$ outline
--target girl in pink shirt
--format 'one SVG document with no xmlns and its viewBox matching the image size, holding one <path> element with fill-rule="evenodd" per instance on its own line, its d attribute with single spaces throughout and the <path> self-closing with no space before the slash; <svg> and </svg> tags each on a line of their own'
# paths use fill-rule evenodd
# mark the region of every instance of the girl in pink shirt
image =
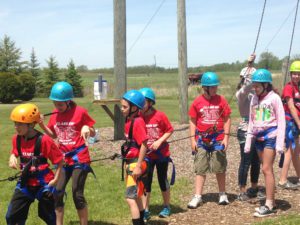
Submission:
<svg viewBox="0 0 300 225">
<path fill-rule="evenodd" d="M 250 103 L 250 115 L 245 148 L 245 153 L 250 152 L 251 144 L 255 144 L 259 156 L 262 163 L 262 169 L 265 178 L 266 194 L 266 201 L 264 205 L 256 209 L 254 216 L 259 217 L 264 217 L 276 213 L 275 206 L 275 183 L 273 165 L 277 151 L 279 153 L 283 153 L 284 143 L 285 120 L 284 109 L 280 98 L 273 90 L 271 73 L 265 69 L 258 69 L 252 76 L 252 84 L 255 94 Z"/>
</svg>

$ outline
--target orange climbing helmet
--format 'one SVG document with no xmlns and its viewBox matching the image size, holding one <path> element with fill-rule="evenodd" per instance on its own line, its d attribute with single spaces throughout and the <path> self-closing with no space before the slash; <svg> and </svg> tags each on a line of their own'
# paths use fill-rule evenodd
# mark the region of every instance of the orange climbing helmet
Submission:
<svg viewBox="0 0 300 225">
<path fill-rule="evenodd" d="M 35 104 L 29 103 L 25 103 L 27 104 L 21 104 L 15 107 L 12 111 L 10 117 L 11 120 L 16 122 L 27 123 L 31 123 L 38 122 L 40 118 L 40 113 L 38 108 Z"/>
</svg>

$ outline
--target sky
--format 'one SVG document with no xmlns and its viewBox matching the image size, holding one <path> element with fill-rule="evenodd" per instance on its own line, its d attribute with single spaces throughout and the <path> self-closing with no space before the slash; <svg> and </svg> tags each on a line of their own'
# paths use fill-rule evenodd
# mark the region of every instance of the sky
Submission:
<svg viewBox="0 0 300 225">
<path fill-rule="evenodd" d="M 20 48 L 22 52 L 22 60 L 29 60 L 33 47 L 41 67 L 45 67 L 50 56 L 54 56 L 60 67 L 66 67 L 70 60 L 74 61 L 76 66 L 85 65 L 90 69 L 113 67 L 114 60 L 113 51 L 113 0 L 14 0 L 6 1 L 0 0 L 0 40 L 7 34 L 15 43 L 16 47 Z M 258 31 L 264 0 L 186 0 L 186 18 L 188 66 L 211 65 L 226 62 L 244 61 L 253 52 Z M 178 63 L 177 42 L 177 0 L 126 0 L 126 10 L 127 66 L 154 65 L 165 67 L 177 67 Z M 288 55 L 297 0 L 268 0 L 256 50 L 257 55 L 268 50 L 280 58 Z M 291 55 L 300 54 L 300 22 L 298 17 L 295 32 Z"/>
</svg>

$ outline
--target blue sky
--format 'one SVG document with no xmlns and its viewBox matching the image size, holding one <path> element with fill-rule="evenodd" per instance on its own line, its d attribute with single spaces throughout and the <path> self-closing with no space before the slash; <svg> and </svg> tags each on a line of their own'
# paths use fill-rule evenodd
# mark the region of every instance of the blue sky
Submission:
<svg viewBox="0 0 300 225">
<path fill-rule="evenodd" d="M 31 49 L 34 48 L 41 66 L 46 66 L 46 61 L 51 55 L 56 57 L 60 67 L 65 67 L 72 58 L 76 65 L 86 65 L 91 68 L 113 67 L 113 0 L 28 0 L 24 1 L 18 0 L 0 1 L 0 38 L 7 34 L 22 51 L 22 58 L 27 61 L 30 57 Z M 188 66 L 211 65 L 216 63 L 242 61 L 253 51 L 264 0 L 212 0 L 208 1 L 196 0 L 186 0 L 188 60 Z M 127 50 L 132 48 L 127 57 L 127 66 L 154 64 L 155 57 L 157 66 L 172 67 L 177 67 L 177 0 L 165 0 L 159 11 L 135 45 L 133 44 L 163 0 L 127 0 Z M 268 50 L 281 58 L 288 54 L 294 16 L 296 0 L 268 0 L 261 32 L 256 52 L 259 56 L 261 52 Z M 292 51 L 292 55 L 300 53 L 300 22 L 298 17 Z M 270 42 L 288 16 L 292 11 L 292 13 L 278 34 L 270 44 Z"/>
</svg>

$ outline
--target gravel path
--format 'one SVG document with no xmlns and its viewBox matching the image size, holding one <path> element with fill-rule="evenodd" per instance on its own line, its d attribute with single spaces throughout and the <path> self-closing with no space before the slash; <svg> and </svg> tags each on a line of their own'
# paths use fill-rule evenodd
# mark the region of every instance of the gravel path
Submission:
<svg viewBox="0 0 300 225">
<path fill-rule="evenodd" d="M 230 204 L 226 206 L 220 206 L 217 204 L 218 198 L 218 191 L 215 176 L 211 174 L 208 175 L 205 185 L 203 198 L 204 205 L 195 210 L 190 210 L 185 207 L 193 195 L 193 181 L 194 177 L 193 168 L 193 156 L 191 155 L 189 139 L 172 142 L 170 146 L 172 158 L 176 166 L 177 177 L 187 177 L 190 181 L 190 193 L 180 196 L 183 203 L 179 212 L 173 213 L 170 218 L 164 220 L 154 217 L 150 220 L 149 224 L 189 225 L 198 224 L 206 225 L 211 224 L 226 224 L 234 225 L 249 224 L 263 220 L 253 217 L 254 208 L 259 206 L 260 202 L 255 199 L 249 202 L 243 203 L 236 200 L 238 191 L 237 180 L 237 173 L 240 159 L 239 146 L 235 137 L 231 137 L 229 149 L 227 151 L 228 166 L 227 171 L 226 189 L 229 196 Z M 300 191 L 288 191 L 277 188 L 276 193 L 276 203 L 279 209 L 275 216 L 284 215 L 292 213 L 297 214 L 300 210 Z M 93 145 L 95 149 L 92 153 L 92 157 L 98 158 L 101 151 L 101 156 L 108 156 L 112 154 L 112 149 L 118 151 L 123 141 L 113 141 L 113 128 L 100 128 L 100 141 Z M 175 131 L 169 141 L 180 139 L 189 136 L 188 124 L 181 125 L 173 123 Z M 278 163 L 278 156 L 274 165 L 276 181 L 277 185 L 279 176 Z M 293 169 L 290 170 L 291 181 L 295 180 L 295 174 Z M 261 173 L 259 184 L 264 186 L 263 176 Z M 235 128 L 233 125 L 232 132 L 235 133 Z"/>
</svg>

